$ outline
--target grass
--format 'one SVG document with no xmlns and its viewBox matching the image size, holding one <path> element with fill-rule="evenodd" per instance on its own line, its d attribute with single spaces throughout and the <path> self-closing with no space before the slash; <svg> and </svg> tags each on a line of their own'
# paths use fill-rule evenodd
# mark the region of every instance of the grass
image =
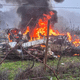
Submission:
<svg viewBox="0 0 80 80">
<path fill-rule="evenodd" d="M 62 69 L 64 68 L 64 72 L 63 69 L 62 72 L 58 72 L 61 74 L 58 74 L 58 76 L 60 79 L 64 79 L 69 78 L 69 80 L 78 80 L 74 78 L 76 77 L 77 79 L 79 77 L 80 78 L 79 74 L 75 74 L 77 73 L 80 73 L 80 66 L 75 63 L 79 63 L 80 61 L 80 57 L 74 57 L 76 56 L 72 57 L 62 57 L 61 61 L 60 62 L 60 69 Z M 30 67 L 32 63 L 32 61 L 13 61 L 5 60 L 4 63 L 3 62 L 0 66 L 0 70 L 3 71 L 4 70 L 8 70 L 9 76 L 9 80 L 14 80 L 15 75 L 19 73 L 18 72 L 26 69 L 26 67 Z M 56 70 L 57 62 L 58 64 L 58 59 L 53 59 L 55 60 L 48 60 L 47 64 L 52 67 L 54 66 Z M 43 65 L 41 63 L 37 62 L 36 61 L 34 67 L 37 67 Z M 61 65 L 61 63 L 65 63 L 65 65 Z M 74 74 L 72 73 L 73 71 L 74 73 Z M 75 66 L 77 67 L 72 67 Z M 55 78 L 54 76 L 53 78 Z"/>
<path fill-rule="evenodd" d="M 9 80 L 13 80 L 13 79 L 15 75 L 16 74 L 21 70 L 25 70 L 27 66 L 28 68 L 30 66 L 29 63 L 32 64 L 32 61 L 14 61 L 16 62 L 9 61 L 5 61 L 4 64 L 3 62 L 1 66 L 0 64 L 0 69 L 2 72 L 5 68 L 5 71 L 7 69 L 10 74 L 9 76 Z M 37 66 L 37 63 L 36 64 Z M 38 63 L 38 65 L 39 65 L 39 64 Z"/>
</svg>

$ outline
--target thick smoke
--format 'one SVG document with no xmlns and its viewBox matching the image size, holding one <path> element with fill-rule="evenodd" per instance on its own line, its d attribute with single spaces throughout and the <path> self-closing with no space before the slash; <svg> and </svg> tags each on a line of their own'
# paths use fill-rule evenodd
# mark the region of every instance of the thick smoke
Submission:
<svg viewBox="0 0 80 80">
<path fill-rule="evenodd" d="M 0 8 L 4 7 L 2 6 L 4 5 L 0 4 Z"/>
<path fill-rule="evenodd" d="M 12 3 L 18 3 L 19 4 L 31 2 L 32 3 L 38 1 L 36 0 L 6 0 L 7 3 L 11 2 Z M 55 0 L 53 1 L 59 2 L 63 2 L 65 0 Z M 46 2 L 50 0 L 44 0 L 43 1 L 43 2 L 46 1 Z M 41 1 L 42 1 L 42 0 L 39 0 Z M 39 3 L 38 2 L 38 4 L 39 4 Z"/>
<path fill-rule="evenodd" d="M 17 12 L 21 18 L 21 21 L 19 25 L 20 29 L 22 27 L 26 27 L 27 23 L 29 22 L 31 18 L 33 18 L 29 25 L 30 27 L 34 27 L 38 20 L 38 19 L 43 17 L 43 14 L 48 14 L 49 12 L 50 10 L 51 12 L 48 2 L 50 1 L 48 0 L 6 0 L 6 2 L 18 3 L 20 5 L 18 9 L 17 8 Z M 53 23 L 57 22 L 57 12 L 55 10 L 51 10 L 56 14 L 51 18 L 52 23 L 55 24 Z M 56 0 L 54 1 L 60 2 L 63 0 Z"/>
<path fill-rule="evenodd" d="M 34 27 L 38 20 L 39 19 L 43 17 L 43 14 L 48 14 L 50 10 L 48 6 L 48 2 L 47 1 L 49 0 L 43 0 L 45 1 L 41 0 L 27 0 L 28 2 L 28 3 L 23 5 L 18 8 L 17 12 L 21 17 L 22 21 L 21 19 L 20 27 L 26 27 L 27 24 L 32 17 L 34 19 L 30 22 L 29 26 Z M 52 11 L 55 13 L 55 17 L 54 15 L 52 22 L 53 21 L 54 24 L 57 20 L 56 12 L 57 13 L 56 11 Z"/>
<path fill-rule="evenodd" d="M 63 2 L 65 0 L 55 0 L 53 1 L 59 2 Z"/>
<path fill-rule="evenodd" d="M 7 3 L 11 2 L 12 3 L 16 3 L 21 4 L 27 2 L 27 0 L 6 0 Z"/>
</svg>

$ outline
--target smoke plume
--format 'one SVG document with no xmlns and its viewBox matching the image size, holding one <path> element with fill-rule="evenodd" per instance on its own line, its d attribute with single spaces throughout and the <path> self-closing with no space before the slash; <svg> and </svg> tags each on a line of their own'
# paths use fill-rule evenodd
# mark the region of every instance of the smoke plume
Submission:
<svg viewBox="0 0 80 80">
<path fill-rule="evenodd" d="M 63 2 L 65 0 L 55 0 L 53 1 L 59 2 Z"/>
<path fill-rule="evenodd" d="M 51 20 L 53 23 L 53 25 L 56 21 L 57 23 L 57 12 L 55 10 L 50 10 L 50 9 L 49 4 L 48 5 L 49 0 L 6 0 L 6 2 L 18 3 L 20 5 L 18 9 L 17 8 L 17 12 L 21 18 L 21 21 L 19 25 L 19 28 L 24 27 L 26 27 L 27 23 L 29 22 L 31 18 L 33 18 L 29 25 L 30 27 L 34 27 L 36 24 L 38 20 L 39 19 L 43 17 L 43 14 L 47 14 L 50 12 L 48 11 L 53 11 L 55 14 L 51 19 Z M 64 1 L 62 0 L 56 0 L 54 1 L 60 2 Z"/>
<path fill-rule="evenodd" d="M 21 19 L 20 27 L 26 27 L 27 24 L 32 17 L 34 19 L 30 22 L 29 26 L 31 27 L 34 27 L 38 20 L 39 19 L 43 17 L 43 14 L 48 14 L 50 10 L 48 6 L 48 2 L 47 1 L 49 0 L 43 0 L 45 1 L 41 0 L 27 0 L 28 2 L 28 3 L 23 5 L 18 8 L 17 12 L 21 17 L 22 21 Z M 57 20 L 56 12 L 57 14 L 57 12 L 53 10 L 53 11 L 55 14 L 54 18 L 53 16 L 54 22 L 53 22 L 54 24 Z"/>
<path fill-rule="evenodd" d="M 4 7 L 2 6 L 4 5 L 0 4 L 0 8 Z"/>
</svg>

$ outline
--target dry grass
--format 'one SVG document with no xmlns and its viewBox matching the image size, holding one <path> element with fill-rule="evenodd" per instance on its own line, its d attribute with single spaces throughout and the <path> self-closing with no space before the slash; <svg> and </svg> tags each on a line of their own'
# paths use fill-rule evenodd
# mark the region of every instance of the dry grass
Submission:
<svg viewBox="0 0 80 80">
<path fill-rule="evenodd" d="M 42 66 L 38 66 L 40 67 L 34 67 L 33 69 L 26 72 L 23 72 L 19 73 L 16 75 L 14 80 L 19 80 L 28 79 L 35 78 L 35 80 L 50 80 L 46 77 L 44 76 L 48 76 L 48 74 L 45 70 L 45 73 L 44 70 Z M 39 79 L 40 76 L 41 79 Z M 44 77 L 44 78 L 43 79 L 43 77 Z"/>
</svg>

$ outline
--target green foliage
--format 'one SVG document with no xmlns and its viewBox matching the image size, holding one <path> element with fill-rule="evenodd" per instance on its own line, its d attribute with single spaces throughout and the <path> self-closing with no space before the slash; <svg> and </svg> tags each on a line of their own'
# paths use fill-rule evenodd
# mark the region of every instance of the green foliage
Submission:
<svg viewBox="0 0 80 80">
<path fill-rule="evenodd" d="M 64 79 L 69 78 L 69 80 L 77 80 L 75 78 L 76 76 L 76 78 L 79 77 L 80 73 L 80 64 L 79 66 L 80 62 L 80 57 L 62 57 L 61 61 L 60 62 L 59 72 L 58 76 L 60 79 Z M 17 73 L 26 69 L 26 68 L 31 66 L 32 65 L 32 61 L 28 61 L 30 60 L 26 61 L 6 61 L 0 65 L 0 70 L 2 71 L 7 70 L 9 73 L 9 78 L 8 76 L 9 80 L 13 80 L 16 74 L 19 74 Z M 56 70 L 56 68 L 58 61 L 59 58 L 56 59 L 56 58 L 52 60 L 48 60 L 47 64 L 51 67 Z M 36 62 L 35 63 L 34 68 L 41 66 L 43 66 L 42 63 Z M 49 78 L 53 75 L 50 74 L 51 72 L 50 70 L 49 72 L 47 68 L 48 73 L 51 75 L 47 77 Z M 56 77 L 53 77 L 53 80 L 56 80 Z M 63 65 L 61 65 L 61 63 L 66 63 Z"/>
<path fill-rule="evenodd" d="M 52 80 L 57 80 L 57 78 L 56 77 L 48 76 L 46 76 L 50 79 L 49 80 L 52 78 Z"/>
<path fill-rule="evenodd" d="M 9 61 L 6 62 L 5 60 L 4 64 L 3 62 L 1 66 L 0 64 L 0 69 L 2 72 L 5 68 L 6 69 L 9 71 L 10 75 L 9 76 L 9 80 L 13 80 L 13 78 L 15 75 L 16 74 L 21 70 L 24 70 L 28 67 L 30 67 L 30 65 L 27 65 L 30 63 L 31 65 L 32 61 L 19 61 L 14 62 L 12 61 L 13 62 Z"/>
</svg>

